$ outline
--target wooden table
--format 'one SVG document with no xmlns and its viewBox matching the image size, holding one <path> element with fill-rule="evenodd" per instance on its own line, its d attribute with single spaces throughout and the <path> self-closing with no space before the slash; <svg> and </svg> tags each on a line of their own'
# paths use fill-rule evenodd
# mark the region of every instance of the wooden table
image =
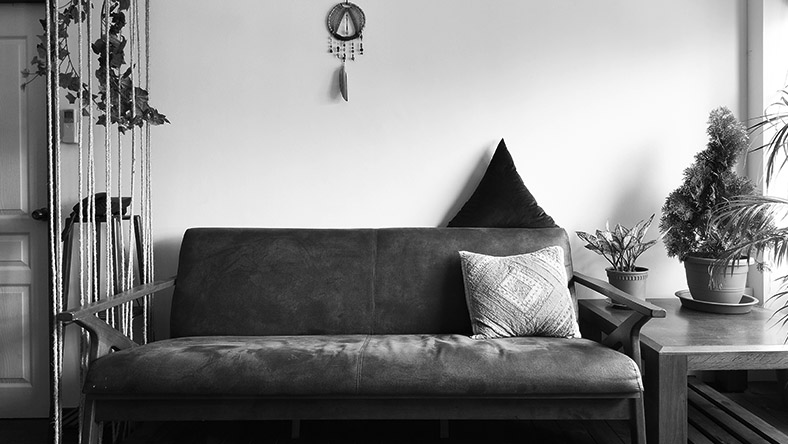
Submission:
<svg viewBox="0 0 788 444">
<path fill-rule="evenodd" d="M 687 375 L 689 371 L 706 370 L 788 369 L 788 346 L 784 343 L 787 333 L 771 326 L 775 321 L 769 321 L 771 311 L 755 306 L 751 313 L 739 315 L 723 315 L 700 312 L 681 307 L 680 301 L 674 297 L 667 299 L 649 299 L 650 302 L 665 309 L 667 314 L 666 318 L 650 320 L 641 331 L 641 347 L 644 369 L 645 402 L 647 437 L 649 444 L 687 444 Z M 628 317 L 631 312 L 610 307 L 606 299 L 588 299 L 579 301 L 580 319 L 593 319 L 593 316 L 584 316 L 583 311 L 589 311 L 598 314 L 601 323 L 620 321 Z M 583 325 L 587 331 L 597 331 L 606 325 Z"/>
</svg>

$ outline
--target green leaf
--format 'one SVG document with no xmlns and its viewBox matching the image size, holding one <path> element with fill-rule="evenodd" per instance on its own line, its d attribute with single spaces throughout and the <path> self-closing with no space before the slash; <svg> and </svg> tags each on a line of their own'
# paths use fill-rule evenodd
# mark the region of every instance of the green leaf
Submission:
<svg viewBox="0 0 788 444">
<path fill-rule="evenodd" d="M 652 214 L 650 218 L 642 220 L 635 225 L 632 230 L 635 234 L 634 235 L 638 241 L 642 241 L 652 222 L 656 214 Z"/>
<path fill-rule="evenodd" d="M 590 244 L 596 244 L 597 242 L 596 237 L 588 233 L 581 231 L 576 231 L 576 235 L 582 240 Z"/>
<path fill-rule="evenodd" d="M 70 27 L 79 22 L 84 22 L 90 15 L 94 5 L 88 0 L 68 0 L 60 6 L 55 27 L 57 49 L 61 62 L 59 66 L 62 71 L 57 73 L 60 87 L 67 92 L 65 97 L 72 104 L 79 101 L 79 92 L 83 93 L 80 108 L 83 115 L 90 115 L 93 108 L 97 109 L 96 124 L 104 126 L 115 125 L 118 131 L 122 133 L 135 126 L 141 127 L 146 124 L 159 125 L 170 122 L 167 118 L 150 105 L 148 92 L 134 85 L 131 66 L 127 66 L 125 52 L 129 44 L 123 29 L 127 24 L 126 12 L 132 4 L 130 0 L 114 0 L 103 4 L 111 17 L 108 35 L 103 33 L 90 45 L 98 63 L 94 74 L 98 81 L 95 87 L 96 93 L 90 94 L 80 76 L 70 64 L 70 55 L 67 43 Z M 21 73 L 25 78 L 46 75 L 49 55 L 46 47 L 49 43 L 46 20 L 39 20 L 45 32 L 38 36 L 37 54 L 31 59 L 31 65 L 37 69 L 26 69 Z M 24 83 L 21 88 L 30 83 L 31 79 Z"/>
<path fill-rule="evenodd" d="M 596 233 L 600 248 L 604 253 L 608 254 L 612 254 L 614 250 L 613 245 L 613 239 L 611 233 L 608 231 L 600 231 L 598 229 Z"/>
<path fill-rule="evenodd" d="M 583 247 L 585 248 L 596 253 L 600 255 L 603 255 L 603 250 L 602 250 L 596 246 L 589 244 L 587 244 Z"/>
</svg>

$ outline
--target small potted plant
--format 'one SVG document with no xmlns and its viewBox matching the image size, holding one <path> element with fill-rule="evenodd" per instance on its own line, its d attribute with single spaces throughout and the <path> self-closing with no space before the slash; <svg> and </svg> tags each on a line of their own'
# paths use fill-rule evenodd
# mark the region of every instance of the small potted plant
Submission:
<svg viewBox="0 0 788 444">
<path fill-rule="evenodd" d="M 754 187 L 748 179 L 740 176 L 733 170 L 735 163 L 748 148 L 749 140 L 746 129 L 726 107 L 720 107 L 710 113 L 707 132 L 709 137 L 707 147 L 696 155 L 694 163 L 684 171 L 684 180 L 681 186 L 668 195 L 663 207 L 660 225 L 668 255 L 677 258 L 684 263 L 689 291 L 693 299 L 710 302 L 734 304 L 740 301 L 744 291 L 749 263 L 747 258 L 739 258 L 730 262 L 729 266 L 720 267 L 714 265 L 728 250 L 749 240 L 752 234 L 746 226 L 737 231 L 727 228 L 715 218 L 715 212 L 729 205 L 732 200 L 744 196 L 754 196 Z"/>
<path fill-rule="evenodd" d="M 639 221 L 631 230 L 618 223 L 612 231 L 607 223 L 605 230 L 596 230 L 595 235 L 580 231 L 576 232 L 577 236 L 586 243 L 585 248 L 603 256 L 612 266 L 606 268 L 609 283 L 615 287 L 640 299 L 645 299 L 648 268 L 637 266 L 636 262 L 640 255 L 657 243 L 658 239 L 644 242 L 645 235 L 656 215 L 652 214 L 650 218 Z"/>
</svg>

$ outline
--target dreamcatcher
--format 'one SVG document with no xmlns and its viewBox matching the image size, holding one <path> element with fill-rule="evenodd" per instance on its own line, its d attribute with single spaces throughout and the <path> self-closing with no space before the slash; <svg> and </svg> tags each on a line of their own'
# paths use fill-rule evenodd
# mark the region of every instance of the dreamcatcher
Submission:
<svg viewBox="0 0 788 444">
<path fill-rule="evenodd" d="M 339 80 L 340 92 L 344 100 L 348 101 L 348 94 L 346 64 L 348 60 L 355 61 L 356 57 L 364 54 L 363 36 L 362 32 L 366 21 L 365 15 L 361 8 L 354 4 L 346 1 L 335 5 L 330 11 L 327 17 L 327 27 L 329 31 L 329 52 L 339 59 L 342 63 L 339 73 Z"/>
</svg>

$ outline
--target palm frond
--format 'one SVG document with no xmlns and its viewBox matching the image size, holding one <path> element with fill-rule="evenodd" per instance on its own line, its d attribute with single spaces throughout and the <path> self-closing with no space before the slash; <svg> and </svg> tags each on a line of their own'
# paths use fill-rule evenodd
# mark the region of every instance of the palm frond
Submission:
<svg viewBox="0 0 788 444">
<path fill-rule="evenodd" d="M 788 199 L 772 196 L 746 195 L 735 197 L 716 209 L 712 219 L 712 223 L 721 227 L 725 230 L 732 230 L 737 233 L 744 234 L 745 230 L 762 229 L 788 216 Z"/>
<path fill-rule="evenodd" d="M 757 254 L 764 253 L 773 258 L 778 265 L 788 258 L 788 227 L 778 227 L 776 222 L 788 216 L 788 199 L 769 196 L 750 196 L 740 196 L 731 200 L 727 204 L 716 209 L 712 223 L 718 226 L 725 232 L 730 233 L 732 238 L 742 240 L 726 250 L 720 262 L 728 266 L 743 256 L 753 257 Z"/>
<path fill-rule="evenodd" d="M 753 151 L 764 149 L 766 152 L 766 181 L 767 185 L 770 183 L 775 173 L 788 163 L 788 90 L 782 90 L 780 98 L 770 105 L 765 111 L 764 115 L 758 117 L 757 122 L 753 124 L 748 128 L 751 135 L 762 135 L 768 131 L 775 131 L 770 136 L 768 141 L 753 149 Z M 778 162 L 781 156 L 782 160 Z"/>
<path fill-rule="evenodd" d="M 775 227 L 775 222 L 784 218 L 788 212 L 788 200 L 774 197 L 759 196 L 739 200 L 726 209 L 720 212 L 719 217 L 726 220 L 725 224 L 739 233 L 754 228 L 757 235 L 729 250 L 726 255 L 726 261 L 745 251 L 750 252 L 767 253 L 778 265 L 788 259 L 788 229 Z M 766 175 L 765 180 L 766 186 L 771 183 L 775 174 L 788 164 L 788 87 L 779 92 L 779 98 L 765 109 L 764 115 L 759 117 L 757 122 L 749 127 L 750 134 L 767 135 L 769 140 L 753 150 L 764 150 Z M 788 323 L 788 284 L 788 274 L 777 279 L 780 283 L 780 290 L 768 298 L 769 302 L 781 300 L 782 305 L 774 313 L 772 318 L 778 318 L 776 324 L 785 327 Z M 788 335 L 784 341 L 788 343 Z"/>
<path fill-rule="evenodd" d="M 768 232 L 761 233 L 760 235 L 749 240 L 733 246 L 724 253 L 719 262 L 723 263 L 727 266 L 740 259 L 745 256 L 753 258 L 762 253 L 767 257 L 771 259 L 779 267 L 788 257 L 788 228 L 776 228 Z"/>
<path fill-rule="evenodd" d="M 775 309 L 767 321 L 773 328 L 784 329 L 787 324 L 788 326 L 788 301 L 784 301 L 779 308 Z M 779 303 L 780 299 L 785 299 L 788 295 L 788 275 L 784 275 L 774 279 L 774 281 L 779 282 L 780 291 L 774 293 L 767 298 L 766 302 L 770 302 Z M 784 343 L 788 344 L 788 336 L 787 334 Z"/>
</svg>

